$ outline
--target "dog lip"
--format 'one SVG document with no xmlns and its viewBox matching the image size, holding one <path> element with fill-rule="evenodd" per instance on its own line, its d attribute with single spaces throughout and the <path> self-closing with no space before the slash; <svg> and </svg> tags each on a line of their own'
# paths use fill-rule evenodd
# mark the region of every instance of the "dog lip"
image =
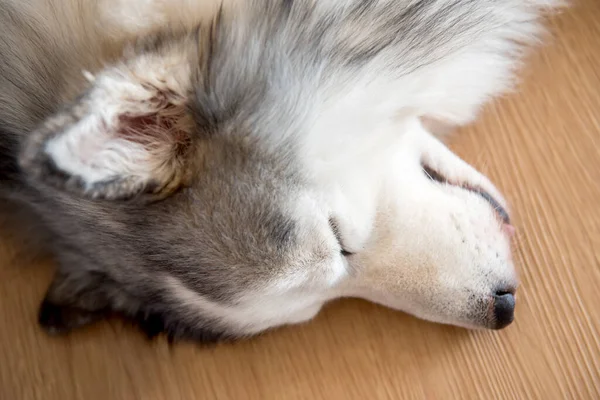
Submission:
<svg viewBox="0 0 600 400">
<path fill-rule="evenodd" d="M 507 225 L 511 225 L 510 217 L 509 217 L 508 213 L 505 208 L 501 206 L 499 202 L 492 196 L 487 192 L 483 190 L 478 188 L 474 189 L 467 187 L 464 188 L 478 194 L 488 202 L 492 207 L 500 218 L 503 223 Z"/>
<path fill-rule="evenodd" d="M 495 212 L 505 226 L 509 227 L 508 232 L 513 230 L 511 223 L 510 216 L 504 207 L 489 193 L 481 188 L 466 184 L 455 183 L 449 180 L 437 171 L 426 165 L 422 165 L 423 170 L 428 179 L 440 183 L 459 187 L 479 195 L 488 202 Z"/>
</svg>

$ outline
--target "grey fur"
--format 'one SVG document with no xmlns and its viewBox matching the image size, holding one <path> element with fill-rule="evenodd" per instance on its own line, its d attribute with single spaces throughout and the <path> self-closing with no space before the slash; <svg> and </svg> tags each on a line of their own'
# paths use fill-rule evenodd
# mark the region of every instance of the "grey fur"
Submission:
<svg viewBox="0 0 600 400">
<path fill-rule="evenodd" d="M 536 18 L 533 2 L 517 0 L 364 0 L 341 0 L 337 2 L 253 0 L 244 5 L 222 8 L 212 22 L 201 22 L 196 29 L 165 26 L 163 31 L 127 40 L 113 39 L 91 24 L 93 10 L 79 4 L 65 16 L 45 4 L 43 17 L 36 17 L 17 2 L 2 0 L 0 4 L 0 164 L 5 195 L 33 206 L 54 238 L 52 246 L 60 268 L 40 312 L 41 323 L 52 331 L 68 330 L 116 311 L 136 320 L 150 335 L 164 331 L 173 338 L 214 339 L 245 334 L 213 318 L 195 314 L 166 290 L 163 276 L 174 276 L 192 291 L 221 304 L 235 308 L 241 296 L 277 274 L 303 253 L 298 223 L 287 207 L 290 199 L 312 187 L 297 161 L 297 139 L 311 126 L 320 105 L 365 75 L 403 76 L 481 42 L 473 39 L 488 36 L 507 42 L 523 38 L 528 21 L 504 20 L 503 8 L 520 7 L 525 17 Z M 82 68 L 98 74 L 104 65 L 119 65 L 144 54 L 166 52 L 182 46 L 192 69 L 191 86 L 186 95 L 187 111 L 194 123 L 184 155 L 185 174 L 142 184 L 118 176 L 87 191 L 76 176 L 65 174 L 41 150 L 49 138 L 62 134 L 88 111 L 85 104 L 90 88 L 80 74 Z M 305 261 L 308 265 L 324 257 L 317 249 Z M 64 19 L 71 18 L 62 32 L 55 28 Z M 19 171 L 17 163 L 18 146 L 22 148 Z M 80 17 L 81 22 L 74 22 L 71 13 Z M 38 24 L 35 17 L 51 22 Z"/>
</svg>

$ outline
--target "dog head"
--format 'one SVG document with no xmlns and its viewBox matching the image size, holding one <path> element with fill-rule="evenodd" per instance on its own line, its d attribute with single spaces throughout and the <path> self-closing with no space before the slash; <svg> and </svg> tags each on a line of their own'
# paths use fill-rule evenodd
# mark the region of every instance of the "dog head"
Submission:
<svg viewBox="0 0 600 400">
<path fill-rule="evenodd" d="M 204 339 L 250 335 L 280 324 L 295 323 L 312 318 L 326 301 L 347 295 L 366 298 L 429 320 L 468 327 L 502 328 L 512 321 L 517 282 L 510 255 L 510 223 L 503 199 L 488 180 L 456 157 L 424 129 L 418 120 L 426 98 L 436 111 L 448 105 L 448 114 L 469 118 L 474 108 L 502 83 L 511 63 L 499 56 L 496 76 L 478 54 L 479 46 L 466 55 L 469 64 L 450 57 L 428 69 L 430 75 L 416 76 L 403 64 L 405 76 L 388 71 L 391 52 L 369 63 L 352 55 L 375 56 L 345 36 L 353 30 L 328 33 L 344 46 L 311 48 L 312 42 L 293 44 L 311 49 L 308 53 L 288 51 L 285 31 L 268 40 L 268 28 L 250 41 L 231 26 L 221 29 L 216 25 L 177 35 L 160 35 L 138 41 L 119 62 L 90 76 L 89 88 L 71 104 L 49 118 L 25 140 L 19 161 L 24 175 L 35 195 L 31 201 L 55 235 L 54 244 L 60 268 L 40 312 L 41 322 L 51 330 L 66 330 L 116 311 L 137 320 L 149 334 L 165 331 L 171 336 Z M 476 93 L 477 85 L 461 84 L 465 64 L 482 75 L 468 77 L 492 83 Z M 447 95 L 462 85 L 471 89 L 463 93 L 464 111 L 458 96 Z M 384 102 L 401 89 L 403 99 Z M 413 54 L 416 61 L 428 56 L 425 51 Z M 422 90 L 413 83 L 435 85 Z M 290 15 L 288 10 L 278 10 L 279 17 Z"/>
<path fill-rule="evenodd" d="M 21 155 L 21 165 L 32 187 L 38 191 L 37 207 L 56 235 L 55 249 L 61 266 L 40 314 L 43 323 L 52 330 L 68 329 L 115 310 L 135 318 L 150 332 L 166 331 L 174 337 L 208 338 L 249 335 L 277 325 L 304 321 L 315 315 L 325 301 L 342 296 L 361 296 L 435 321 L 472 327 L 502 327 L 511 321 L 516 283 L 510 258 L 505 207 L 492 185 L 444 148 L 415 122 L 390 127 L 382 148 L 363 150 L 359 141 L 343 154 L 354 155 L 352 163 L 334 158 L 320 164 L 307 161 L 308 142 L 264 134 L 275 123 L 251 108 L 253 93 L 239 93 L 235 101 L 210 93 L 192 66 L 202 62 L 181 49 L 179 44 L 142 52 L 94 77 L 90 89 L 70 106 L 50 118 L 29 137 Z"/>
</svg>

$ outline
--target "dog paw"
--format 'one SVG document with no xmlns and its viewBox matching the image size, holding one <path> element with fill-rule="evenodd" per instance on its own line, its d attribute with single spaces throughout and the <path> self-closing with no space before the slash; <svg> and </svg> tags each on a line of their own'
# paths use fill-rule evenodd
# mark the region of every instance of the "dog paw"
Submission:
<svg viewBox="0 0 600 400">
<path fill-rule="evenodd" d="M 210 326 L 208 323 L 187 323 L 184 321 L 173 320 L 170 316 L 162 312 L 150 312 L 141 310 L 129 317 L 145 335 L 150 341 L 163 334 L 171 344 L 182 341 L 191 341 L 207 345 L 214 344 L 225 341 L 230 338 L 223 332 Z"/>
<path fill-rule="evenodd" d="M 65 334 L 71 330 L 88 324 L 100 318 L 99 312 L 92 312 L 74 307 L 58 305 L 46 300 L 41 303 L 38 317 L 38 321 L 41 327 L 47 332 L 52 335 Z"/>
</svg>

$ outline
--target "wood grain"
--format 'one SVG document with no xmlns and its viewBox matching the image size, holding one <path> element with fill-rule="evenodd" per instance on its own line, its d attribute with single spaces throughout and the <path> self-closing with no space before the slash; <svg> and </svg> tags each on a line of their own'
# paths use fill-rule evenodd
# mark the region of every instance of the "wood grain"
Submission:
<svg viewBox="0 0 600 400">
<path fill-rule="evenodd" d="M 600 66 L 600 0 L 586 0 L 551 21 L 553 41 L 533 58 L 525 74 L 521 91 L 487 108 L 481 120 L 451 141 L 458 153 L 490 176 L 512 201 L 518 233 L 516 257 L 522 278 L 516 322 L 501 332 L 474 332 L 432 324 L 361 301 L 341 301 L 328 306 L 313 323 L 281 329 L 247 342 L 208 348 L 183 343 L 170 348 L 164 341 L 148 343 L 134 330 L 114 320 L 63 338 L 48 338 L 35 326 L 36 310 L 54 269 L 50 260 L 29 261 L 22 255 L 28 250 L 6 231 L 0 244 L 0 399 L 51 399 L 335 399 L 600 399 Z"/>
</svg>

